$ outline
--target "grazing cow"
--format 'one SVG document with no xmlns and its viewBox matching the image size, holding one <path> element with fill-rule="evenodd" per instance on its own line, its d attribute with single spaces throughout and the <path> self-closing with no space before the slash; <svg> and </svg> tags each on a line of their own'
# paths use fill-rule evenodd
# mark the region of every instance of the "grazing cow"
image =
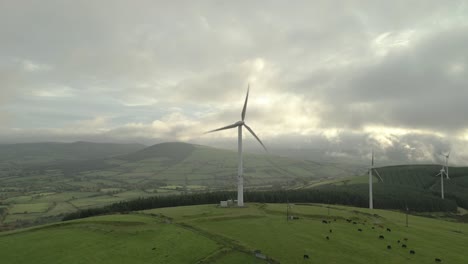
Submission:
<svg viewBox="0 0 468 264">
<path fill-rule="evenodd" d="M 329 221 L 323 220 L 322 219 L 322 223 L 327 224 L 328 222 Z"/>
<path fill-rule="evenodd" d="M 398 240 L 397 242 L 399 245 L 400 241 L 400 240 Z"/>
<path fill-rule="evenodd" d="M 155 250 L 157 248 L 153 247 L 152 250 Z"/>
<path fill-rule="evenodd" d="M 356 225 L 357 223 L 358 222 L 354 222 L 352 223 Z"/>
<path fill-rule="evenodd" d="M 407 245 L 406 244 L 402 244 L 402 248 L 407 248 Z"/>
<path fill-rule="evenodd" d="M 362 229 L 358 229 L 359 232 L 362 232 Z"/>
<path fill-rule="evenodd" d="M 387 245 L 387 249 L 392 249 L 391 245 Z"/>
<path fill-rule="evenodd" d="M 384 239 L 384 237 L 385 236 L 381 235 L 380 234 L 379 239 Z"/>
<path fill-rule="evenodd" d="M 440 263 L 442 262 L 442 260 L 438 258 L 435 258 L 435 262 Z"/>
<path fill-rule="evenodd" d="M 334 220 L 336 223 L 336 218 Z"/>
<path fill-rule="evenodd" d="M 309 256 L 307 255 L 303 255 L 303 259 L 309 259 Z"/>
<path fill-rule="evenodd" d="M 388 231 L 386 232 L 391 232 L 391 229 L 389 228 L 385 229 Z"/>
<path fill-rule="evenodd" d="M 408 238 L 404 238 L 405 241 L 408 241 Z"/>
<path fill-rule="evenodd" d="M 375 227 L 372 227 L 372 229 L 375 229 Z"/>
<path fill-rule="evenodd" d="M 413 254 L 414 256 L 415 252 L 414 250 L 410 250 L 410 254 Z"/>
<path fill-rule="evenodd" d="M 326 236 L 326 239 L 329 240 L 330 239 L 329 236 Z"/>
<path fill-rule="evenodd" d="M 349 224 L 352 220 L 350 219 L 346 219 L 346 220 Z"/>
<path fill-rule="evenodd" d="M 331 230 L 330 228 L 329 233 L 332 233 L 332 229 Z"/>
</svg>

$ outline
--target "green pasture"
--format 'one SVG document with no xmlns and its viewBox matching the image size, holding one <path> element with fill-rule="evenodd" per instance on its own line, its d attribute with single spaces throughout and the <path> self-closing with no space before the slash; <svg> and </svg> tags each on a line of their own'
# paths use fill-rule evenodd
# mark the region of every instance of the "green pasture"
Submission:
<svg viewBox="0 0 468 264">
<path fill-rule="evenodd" d="M 409 215 L 409 226 L 406 228 L 406 215 L 399 212 L 320 204 L 291 204 L 289 210 L 290 214 L 299 218 L 295 220 L 286 220 L 287 204 L 247 204 L 246 208 L 220 208 L 215 205 L 203 205 L 153 209 L 129 214 L 107 215 L 0 233 L 0 255 L 5 263 L 206 263 L 268 263 L 263 260 L 255 258 L 253 252 L 259 250 L 273 261 L 284 263 L 334 263 L 338 264 L 359 263 L 434 263 L 435 258 L 441 258 L 443 263 L 462 264 L 466 262 L 467 256 L 465 247 L 468 243 L 468 225 L 463 223 Z M 304 260 L 303 255 L 308 255 L 310 259 Z M 409 250 L 414 250 L 416 254 L 410 254 Z M 402 244 L 408 245 L 403 249 Z"/>
<path fill-rule="evenodd" d="M 283 263 L 307 263 L 302 258 L 305 253 L 311 257 L 310 263 L 407 263 L 433 263 L 435 258 L 440 258 L 446 263 L 465 263 L 467 256 L 464 248 L 468 243 L 468 225 L 440 220 L 409 215 L 409 227 L 406 227 L 406 217 L 403 213 L 381 210 L 373 210 L 341 206 L 307 205 L 293 205 L 290 209 L 291 214 L 297 216 L 298 220 L 286 221 L 286 204 L 251 204 L 246 208 L 221 208 L 211 205 L 153 209 L 144 212 L 156 215 L 164 215 L 171 218 L 176 222 L 184 223 L 212 234 L 221 236 L 232 241 L 236 241 L 241 245 L 252 250 L 258 249 L 267 255 Z M 349 223 L 344 219 L 350 219 L 357 224 Z M 408 245 L 406 249 L 401 247 L 402 242 Z M 414 250 L 417 254 L 411 255 L 408 250 Z M 331 221 L 323 225 L 322 220 Z M 379 239 L 380 235 L 384 235 L 384 239 Z M 386 249 L 389 244 L 393 249 Z M 392 232 L 385 231 L 388 227 Z"/>
<path fill-rule="evenodd" d="M 9 213 L 12 214 L 34 213 L 42 213 L 46 211 L 51 205 L 50 203 L 30 203 L 26 204 L 15 204 L 9 209 Z"/>
<path fill-rule="evenodd" d="M 96 196 L 83 198 L 70 201 L 71 204 L 76 207 L 81 209 L 95 207 L 102 206 L 117 202 L 123 200 L 123 199 L 118 197 L 106 195 L 102 195 L 100 196 Z"/>
<path fill-rule="evenodd" d="M 62 215 L 76 211 L 76 207 L 75 207 L 68 202 L 58 202 L 60 203 L 56 203 L 44 216 L 55 216 Z"/>
</svg>

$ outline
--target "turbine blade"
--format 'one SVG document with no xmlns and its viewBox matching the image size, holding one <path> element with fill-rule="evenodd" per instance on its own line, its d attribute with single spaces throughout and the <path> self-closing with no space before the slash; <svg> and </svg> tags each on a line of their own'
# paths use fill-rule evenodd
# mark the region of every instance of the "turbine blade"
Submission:
<svg viewBox="0 0 468 264">
<path fill-rule="evenodd" d="M 249 94 L 250 84 L 248 84 L 248 88 L 246 96 L 245 101 L 243 108 L 241 117 L 242 119 L 242 121 L 244 121 L 246 112 L 247 105 L 248 99 Z"/>
<path fill-rule="evenodd" d="M 251 128 L 244 123 L 244 125 L 251 134 L 255 137 L 265 150 L 266 151 L 268 151 L 264 144 L 262 142 L 254 132 Z"/>
<path fill-rule="evenodd" d="M 238 124 L 236 123 L 234 124 L 233 124 L 223 127 L 209 131 L 205 132 L 205 134 L 218 131 L 223 130 L 230 129 L 238 126 Z"/>
<path fill-rule="evenodd" d="M 436 177 L 442 175 L 440 174 L 442 173 L 438 173 L 438 174 L 434 176 Z"/>
<path fill-rule="evenodd" d="M 376 174 L 382 183 L 383 182 L 384 182 L 382 178 L 376 169 L 373 169 Z"/>
<path fill-rule="evenodd" d="M 371 164 L 373 168 L 374 165 L 374 151 L 372 148 L 372 161 Z"/>
</svg>

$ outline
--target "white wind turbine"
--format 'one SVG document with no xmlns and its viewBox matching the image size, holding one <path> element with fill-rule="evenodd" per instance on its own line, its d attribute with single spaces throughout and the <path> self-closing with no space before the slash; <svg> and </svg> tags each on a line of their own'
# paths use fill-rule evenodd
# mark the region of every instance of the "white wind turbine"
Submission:
<svg viewBox="0 0 468 264">
<path fill-rule="evenodd" d="M 369 178 L 369 209 L 373 209 L 373 191 L 372 187 L 373 183 L 373 176 L 372 172 L 374 171 L 378 177 L 381 182 L 383 182 L 383 180 L 378 172 L 374 167 L 374 152 L 372 149 L 372 154 L 371 167 L 370 167 L 368 172 Z"/>
<path fill-rule="evenodd" d="M 435 177 L 440 176 L 441 182 L 441 198 L 444 199 L 444 182 L 443 178 L 445 174 L 446 179 L 449 179 L 448 170 L 448 161 L 450 154 L 450 152 L 446 155 L 443 154 L 443 155 L 446 159 L 445 161 L 445 165 L 443 165 L 440 171 Z"/>
<path fill-rule="evenodd" d="M 220 128 L 206 132 L 207 133 L 234 128 L 238 126 L 238 160 L 239 158 L 238 165 L 238 191 L 237 196 L 238 206 L 240 207 L 244 206 L 243 191 L 243 168 L 242 145 L 242 128 L 243 126 L 253 135 L 266 151 L 267 150 L 265 146 L 250 127 L 244 122 L 246 111 L 249 93 L 249 85 L 248 88 L 246 97 L 241 116 L 241 120 L 233 124 Z"/>
<path fill-rule="evenodd" d="M 448 155 L 443 154 L 443 155 L 445 158 L 445 162 L 446 174 L 448 180 L 449 178 L 449 173 L 448 162 L 450 155 L 450 151 L 446 154 Z"/>
</svg>

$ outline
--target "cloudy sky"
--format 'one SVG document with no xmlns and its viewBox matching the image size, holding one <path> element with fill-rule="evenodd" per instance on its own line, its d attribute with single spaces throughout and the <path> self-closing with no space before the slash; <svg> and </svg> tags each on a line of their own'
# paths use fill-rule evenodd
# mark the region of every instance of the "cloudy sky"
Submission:
<svg viewBox="0 0 468 264">
<path fill-rule="evenodd" d="M 25 1 L 0 1 L 0 143 L 56 141 L 140 142 L 146 144 L 177 140 L 203 144 L 235 146 L 237 133 L 235 129 L 206 135 L 202 132 L 238 121 L 248 83 L 251 89 L 246 121 L 270 148 L 319 148 L 334 156 L 367 155 L 373 147 L 383 159 L 420 161 L 439 160 L 438 153 L 451 150 L 453 163 L 468 164 L 468 1 L 462 1 L 148 1 Z M 245 135 L 247 145 L 254 149 L 259 148 L 250 135 Z"/>
</svg>

